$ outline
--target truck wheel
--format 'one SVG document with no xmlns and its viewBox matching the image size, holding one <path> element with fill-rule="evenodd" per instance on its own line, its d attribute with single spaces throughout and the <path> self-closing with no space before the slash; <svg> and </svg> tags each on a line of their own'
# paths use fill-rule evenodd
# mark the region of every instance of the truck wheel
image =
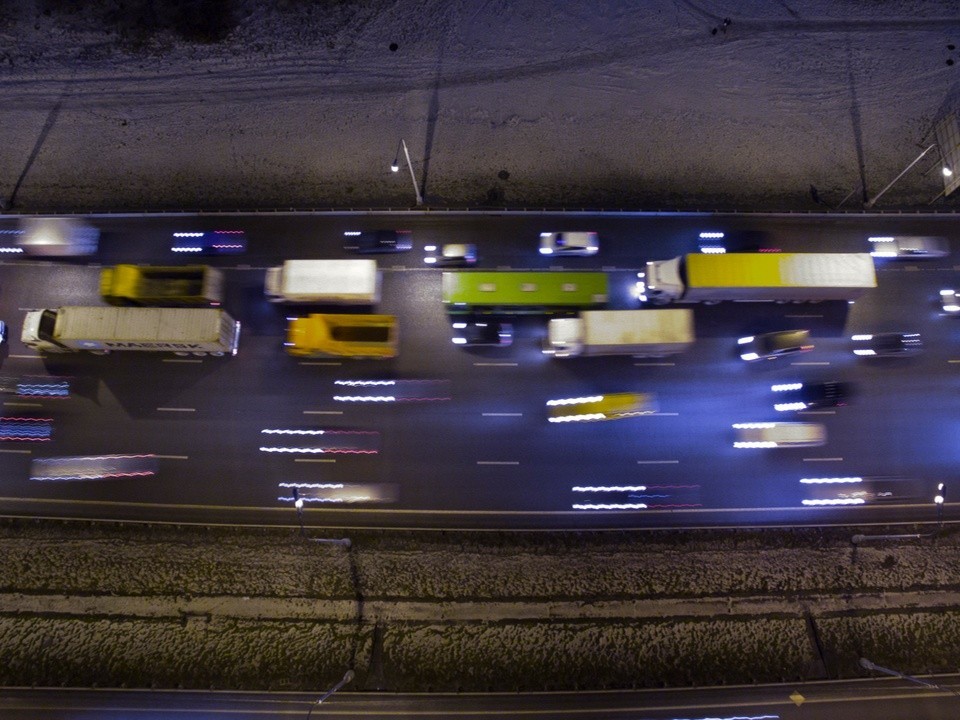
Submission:
<svg viewBox="0 0 960 720">
<path fill-rule="evenodd" d="M 225 353 L 223 352 L 213 352 L 209 355 L 216 357 L 221 357 L 225 355 Z"/>
<path fill-rule="evenodd" d="M 192 352 L 191 354 L 195 356 L 205 357 L 207 354 L 206 352 Z"/>
<path fill-rule="evenodd" d="M 188 352 L 184 351 L 174 351 L 174 354 L 178 356 L 188 356 L 189 354 Z"/>
<path fill-rule="evenodd" d="M 90 350 L 91 354 L 98 355 L 106 355 L 110 352 L 107 350 Z"/>
</svg>

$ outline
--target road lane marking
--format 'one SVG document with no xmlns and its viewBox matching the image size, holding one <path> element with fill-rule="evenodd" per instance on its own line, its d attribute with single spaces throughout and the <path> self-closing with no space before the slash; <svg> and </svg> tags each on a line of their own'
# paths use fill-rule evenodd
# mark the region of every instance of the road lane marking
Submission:
<svg viewBox="0 0 960 720">
<path fill-rule="evenodd" d="M 675 362 L 650 362 L 646 363 L 634 363 L 633 365 L 636 367 L 645 367 L 650 366 L 654 367 L 671 366 L 675 366 Z"/>
<path fill-rule="evenodd" d="M 317 458 L 294 458 L 294 462 L 298 462 L 331 463 L 335 463 L 337 459 Z"/>
<path fill-rule="evenodd" d="M 201 363 L 204 361 L 200 359 L 167 358 L 163 358 L 161 362 L 176 363 Z"/>
<path fill-rule="evenodd" d="M 154 457 L 161 459 L 168 459 L 185 460 L 189 459 L 189 456 L 183 455 L 155 455 Z"/>
<path fill-rule="evenodd" d="M 647 413 L 644 415 L 651 416 L 677 416 L 680 414 L 677 412 L 655 412 L 653 413 Z M 642 417 L 643 415 L 639 416 Z"/>
<path fill-rule="evenodd" d="M 43 359 L 44 356 L 40 355 L 22 355 L 12 354 L 8 356 L 11 358 L 26 359 Z"/>
<path fill-rule="evenodd" d="M 12 449 L 0 448 L 0 452 L 7 453 L 31 454 L 32 450 L 22 449 Z"/>
<path fill-rule="evenodd" d="M 158 407 L 156 411 L 163 412 L 196 412 L 196 408 L 167 407 Z"/>
<path fill-rule="evenodd" d="M 837 412 L 833 410 L 803 410 L 805 411 L 799 411 L 798 415 L 799 414 L 808 415 L 817 415 L 834 414 Z"/>
<path fill-rule="evenodd" d="M 821 318 L 825 317 L 821 314 L 788 314 L 783 317 L 790 318 Z"/>
<path fill-rule="evenodd" d="M 818 458 L 803 458 L 803 461 L 817 462 L 822 461 L 841 461 L 844 459 L 841 457 L 822 457 Z"/>
<path fill-rule="evenodd" d="M 480 367 L 493 366 L 516 366 L 519 364 L 515 362 L 474 362 L 474 366 Z"/>
<path fill-rule="evenodd" d="M 485 417 L 522 417 L 524 413 L 480 413 Z"/>
<path fill-rule="evenodd" d="M 306 410 L 301 413 L 310 415 L 312 414 L 323 415 L 342 415 L 344 411 L 322 410 Z"/>
<path fill-rule="evenodd" d="M 678 464 L 680 460 L 638 460 L 636 464 Z"/>
<path fill-rule="evenodd" d="M 300 365 L 307 366 L 341 366 L 343 362 L 312 362 L 302 361 L 297 363 Z"/>
<path fill-rule="evenodd" d="M 519 461 L 477 461 L 477 465 L 520 465 Z"/>
<path fill-rule="evenodd" d="M 5 401 L 3 404 L 6 406 L 31 407 L 42 407 L 41 403 L 18 402 L 16 401 Z"/>
<path fill-rule="evenodd" d="M 952 360 L 948 360 L 948 363 L 954 364 L 955 363 L 960 363 L 960 359 L 950 359 Z"/>
<path fill-rule="evenodd" d="M 828 361 L 802 361 L 798 362 L 790 362 L 791 365 L 807 366 L 824 365 L 828 365 L 831 363 Z"/>
</svg>

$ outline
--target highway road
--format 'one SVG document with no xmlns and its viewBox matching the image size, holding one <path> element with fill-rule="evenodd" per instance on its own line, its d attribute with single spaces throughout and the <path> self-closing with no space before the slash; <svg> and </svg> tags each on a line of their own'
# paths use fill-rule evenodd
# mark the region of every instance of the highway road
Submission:
<svg viewBox="0 0 960 720">
<path fill-rule="evenodd" d="M 326 688 L 319 688 L 315 696 L 300 693 L 178 692 L 102 690 L 4 689 L 0 696 L 0 715 L 11 720 L 72 720 L 82 718 L 146 720 L 162 717 L 190 720 L 215 716 L 241 720 L 306 717 L 312 706 L 310 717 L 444 718 L 534 718 L 538 720 L 592 720 L 626 718 L 633 720 L 800 720 L 831 720 L 839 717 L 878 720 L 946 720 L 956 717 L 957 698 L 954 678 L 927 678 L 939 684 L 941 689 L 925 688 L 897 680 L 863 680 L 750 687 L 580 693 L 454 695 L 338 692 L 320 705 L 315 704 Z"/>
<path fill-rule="evenodd" d="M 0 513 L 7 515 L 297 525 L 289 483 L 311 484 L 303 520 L 317 527 L 626 527 L 938 520 L 932 499 L 938 482 L 947 483 L 946 522 L 956 518 L 949 485 L 958 462 L 956 394 L 960 380 L 960 320 L 939 313 L 937 290 L 957 282 L 960 235 L 951 216 L 802 216 L 441 214 L 412 212 L 389 215 L 109 216 L 92 219 L 103 232 L 100 254 L 90 258 L 56 261 L 6 256 L 0 267 L 0 315 L 12 328 L 0 362 L 0 377 L 68 376 L 73 395 L 56 401 L 3 395 L 3 416 L 51 418 L 51 442 L 0 442 Z M 935 260 L 878 262 L 878 287 L 853 304 L 731 304 L 695 308 L 697 344 L 687 353 L 664 359 L 602 358 L 552 359 L 540 353 L 544 317 L 516 319 L 517 336 L 511 348 L 463 349 L 450 343 L 450 322 L 440 301 L 440 270 L 423 265 L 424 244 L 476 242 L 482 268 L 604 269 L 611 275 L 611 308 L 636 307 L 629 290 L 643 262 L 695 251 L 700 230 L 721 230 L 736 239 L 789 251 L 868 251 L 866 237 L 875 234 L 935 234 L 952 238 L 954 256 Z M 98 304 L 99 267 L 118 262 L 173 264 L 187 262 L 170 252 L 172 232 L 196 229 L 243 229 L 250 242 L 246 254 L 203 259 L 228 271 L 226 308 L 244 325 L 236 358 L 186 358 L 158 353 L 39 357 L 18 341 L 24 310 L 68 304 Z M 285 258 L 348 257 L 341 247 L 344 229 L 412 228 L 415 248 L 409 253 L 376 256 L 384 272 L 382 312 L 399 316 L 402 349 L 394 361 L 297 360 L 282 352 L 287 311 L 262 299 L 263 270 Z M 144 453 L 160 456 L 157 476 L 76 482 L 31 482 L 29 464 L 34 457 Z M 655 392 L 660 404 L 655 415 L 602 423 L 549 424 L 544 403 L 551 398 L 624 391 Z M 855 381 L 860 391 L 850 406 L 785 417 L 773 410 L 772 383 L 821 379 Z M 761 450 L 734 449 L 732 423 L 787 419 L 826 425 L 829 442 L 821 447 Z M 800 483 L 801 478 L 857 476 L 896 478 L 891 499 L 853 508 L 804 507 L 821 489 Z M 810 328 L 817 349 L 791 359 L 745 365 L 736 355 L 736 336 L 784 328 Z M 927 349 L 918 357 L 868 360 L 851 355 L 849 334 L 872 331 L 920 331 Z M 539 231 L 586 228 L 601 233 L 601 252 L 593 258 L 546 259 L 535 250 Z M 377 392 L 345 381 L 398 380 L 401 402 L 345 402 L 335 397 Z M 317 436 L 269 434 L 263 430 L 335 430 L 321 439 L 332 452 L 316 453 Z M 14 227 L 14 220 L 1 218 L 0 230 Z"/>
</svg>

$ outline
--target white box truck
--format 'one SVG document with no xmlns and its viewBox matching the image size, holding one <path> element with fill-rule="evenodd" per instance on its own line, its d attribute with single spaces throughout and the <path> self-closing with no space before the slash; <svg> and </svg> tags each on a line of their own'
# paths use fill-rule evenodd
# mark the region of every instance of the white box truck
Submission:
<svg viewBox="0 0 960 720">
<path fill-rule="evenodd" d="M 380 298 L 380 274 L 374 259 L 349 259 L 345 260 L 286 260 L 283 265 L 267 269 L 265 280 L 265 296 L 270 302 L 298 304 L 376 305 Z"/>
<path fill-rule="evenodd" d="M 114 351 L 169 351 L 179 355 L 236 355 L 241 325 L 222 309 L 216 308 L 185 309 L 181 308 L 93 307 L 67 306 L 54 309 L 35 310 L 26 314 L 20 340 L 27 346 L 42 353 L 64 353 L 87 351 L 96 354 L 104 354 Z"/>
<path fill-rule="evenodd" d="M 727 254 L 690 254 L 668 260 L 647 262 L 645 272 L 638 273 L 637 294 L 640 300 L 648 300 L 654 304 L 736 301 L 747 302 L 853 300 L 877 285 L 873 259 L 868 253 L 731 253 Z"/>
<path fill-rule="evenodd" d="M 542 352 L 559 357 L 622 355 L 660 357 L 680 352 L 688 348 L 694 341 L 693 311 L 687 308 L 675 309 L 615 310 L 583 311 L 578 317 L 551 319 L 548 324 L 548 334 Z"/>
</svg>

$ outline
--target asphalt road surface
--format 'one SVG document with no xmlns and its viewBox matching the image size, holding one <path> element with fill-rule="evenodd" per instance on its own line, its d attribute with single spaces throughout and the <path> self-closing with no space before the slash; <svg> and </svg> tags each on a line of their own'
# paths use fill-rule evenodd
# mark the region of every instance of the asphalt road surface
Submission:
<svg viewBox="0 0 960 720">
<path fill-rule="evenodd" d="M 950 216 L 801 216 L 440 214 L 411 212 L 391 215 L 117 216 L 93 218 L 103 233 L 100 253 L 90 258 L 56 261 L 6 256 L 0 267 L 0 315 L 11 327 L 0 361 L 2 377 L 68 376 L 73 391 L 68 399 L 45 400 L 4 395 L 3 416 L 49 419 L 52 441 L 0 441 L 0 514 L 295 525 L 291 483 L 306 497 L 303 518 L 309 526 L 502 527 L 625 527 L 939 520 L 932 500 L 939 482 L 947 484 L 946 522 L 954 518 L 950 485 L 958 460 L 956 400 L 960 374 L 960 320 L 939 313 L 938 290 L 956 284 L 960 241 Z M 954 256 L 930 261 L 878 261 L 878 287 L 853 304 L 728 304 L 695 308 L 697 343 L 684 354 L 657 360 L 626 357 L 554 359 L 540 353 L 545 318 L 518 318 L 511 348 L 464 349 L 451 344 L 450 320 L 441 305 L 440 270 L 423 264 L 424 244 L 476 242 L 482 268 L 603 269 L 611 273 L 611 308 L 636 307 L 629 290 L 643 262 L 695 251 L 700 230 L 723 230 L 736 242 L 796 251 L 868 252 L 867 235 L 928 234 L 951 238 Z M 244 229 L 249 240 L 246 254 L 202 259 L 227 271 L 226 309 L 243 323 L 239 354 L 234 358 L 184 358 L 161 353 L 38 356 L 18 342 L 25 309 L 97 303 L 99 266 L 123 261 L 164 265 L 199 261 L 170 253 L 172 232 L 198 229 Z M 384 272 L 381 311 L 400 317 L 400 356 L 393 361 L 297 360 L 282 352 L 286 315 L 295 313 L 263 300 L 263 269 L 289 258 L 341 258 L 344 229 L 411 228 L 415 238 L 412 252 L 376 257 Z M 30 481 L 32 458 L 153 453 L 160 457 L 158 474 L 97 481 Z M 545 403 L 552 398 L 627 391 L 655 392 L 660 410 L 654 415 L 601 423 L 548 424 Z M 829 441 L 819 448 L 734 449 L 732 423 L 798 419 L 825 424 Z M 799 414 L 774 412 L 771 383 L 819 379 L 855 382 L 859 391 L 850 406 Z M 810 328 L 816 349 L 793 358 L 747 365 L 736 356 L 736 336 L 784 328 Z M 882 478 L 889 493 L 860 507 L 807 507 L 801 503 L 827 492 L 800 479 L 849 476 Z M 869 331 L 921 332 L 927 350 L 918 357 L 868 360 L 852 356 L 849 335 Z M 601 237 L 601 252 L 593 258 L 546 259 L 535 250 L 540 230 L 597 230 Z M 376 392 L 344 381 L 398 380 L 401 402 L 348 402 L 334 398 Z M 263 430 L 326 430 L 325 436 L 267 433 Z M 15 226 L 5 217 L 0 230 Z"/>
</svg>

